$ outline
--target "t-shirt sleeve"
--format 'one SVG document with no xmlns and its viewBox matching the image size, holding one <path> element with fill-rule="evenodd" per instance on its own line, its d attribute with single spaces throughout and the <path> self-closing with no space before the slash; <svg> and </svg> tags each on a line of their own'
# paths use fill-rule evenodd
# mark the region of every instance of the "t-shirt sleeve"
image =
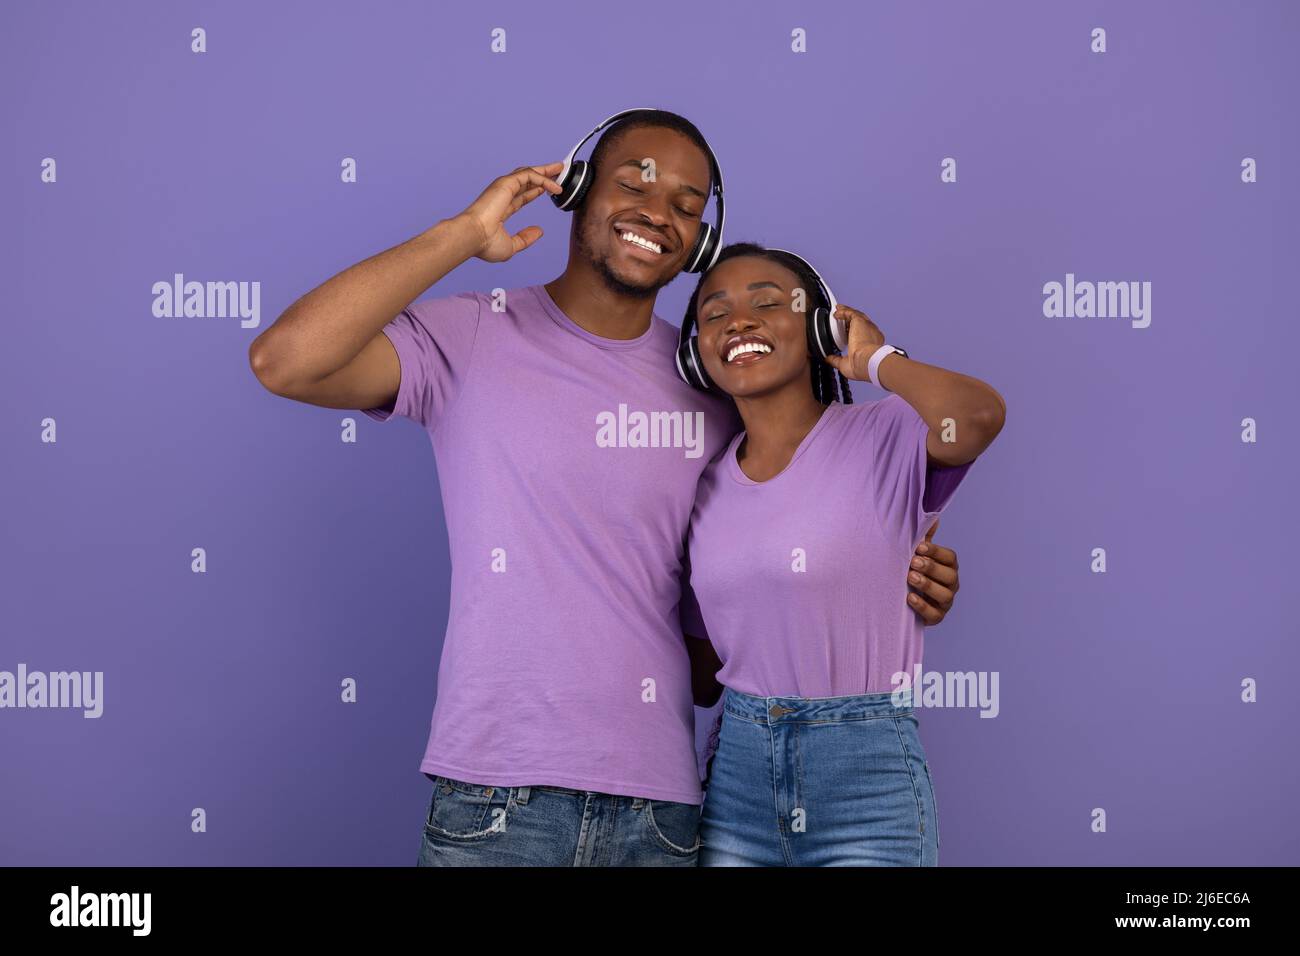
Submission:
<svg viewBox="0 0 1300 956">
<path fill-rule="evenodd" d="M 917 411 L 900 396 L 892 394 L 877 402 L 872 421 L 873 448 L 875 459 L 875 502 L 881 525 L 910 542 L 914 548 L 948 504 L 973 462 L 957 466 L 932 467 L 928 464 L 927 445 L 929 427 Z"/>
<path fill-rule="evenodd" d="M 382 331 L 394 347 L 400 363 L 400 384 L 392 407 L 378 407 L 360 410 L 381 423 L 396 415 L 414 420 L 429 430 L 435 428 L 463 389 L 480 321 L 480 299 L 472 291 L 446 297 L 427 299 L 413 303 L 383 327 Z"/>
</svg>

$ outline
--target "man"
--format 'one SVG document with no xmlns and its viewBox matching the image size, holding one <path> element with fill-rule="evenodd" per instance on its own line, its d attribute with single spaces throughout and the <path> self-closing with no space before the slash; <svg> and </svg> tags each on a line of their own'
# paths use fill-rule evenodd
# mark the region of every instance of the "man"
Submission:
<svg viewBox="0 0 1300 956">
<path fill-rule="evenodd" d="M 522 167 L 497 179 L 463 212 L 340 273 L 293 304 L 250 346 L 250 363 L 261 384 L 277 395 L 329 408 L 357 408 L 381 422 L 396 413 L 423 425 L 435 451 L 452 557 L 451 602 L 429 741 L 421 768 L 434 782 L 418 861 L 424 865 L 695 865 L 701 790 L 694 749 L 693 704 L 716 701 L 716 661 L 707 642 L 681 633 L 705 636 L 682 593 L 683 544 L 699 473 L 739 427 L 731 402 L 692 390 L 675 374 L 676 328 L 653 314 L 657 292 L 680 272 L 694 248 L 713 180 L 709 149 L 694 125 L 674 114 L 656 111 L 632 115 L 603 134 L 591 158 L 593 178 L 572 222 L 567 268 L 552 282 L 493 294 L 467 293 L 413 303 L 416 298 L 469 257 L 504 262 L 541 238 L 537 225 L 510 234 L 505 221 L 543 193 L 557 195 L 562 163 Z M 931 543 L 922 616 L 941 620 L 956 589 L 955 556 Z"/>
</svg>

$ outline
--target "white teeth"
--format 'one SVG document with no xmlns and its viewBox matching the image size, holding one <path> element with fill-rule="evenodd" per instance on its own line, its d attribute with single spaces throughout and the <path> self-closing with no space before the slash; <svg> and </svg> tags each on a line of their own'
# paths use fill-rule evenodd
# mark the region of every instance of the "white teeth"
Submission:
<svg viewBox="0 0 1300 956">
<path fill-rule="evenodd" d="M 658 254 L 662 254 L 662 249 L 660 245 L 649 240 L 643 238 L 630 231 L 626 231 L 620 235 L 623 240 L 631 242 Z"/>
<path fill-rule="evenodd" d="M 739 355 L 751 352 L 758 352 L 764 354 L 772 352 L 772 347 L 765 344 L 753 342 L 749 342 L 736 345 L 727 351 L 726 362 L 730 362 Z"/>
</svg>

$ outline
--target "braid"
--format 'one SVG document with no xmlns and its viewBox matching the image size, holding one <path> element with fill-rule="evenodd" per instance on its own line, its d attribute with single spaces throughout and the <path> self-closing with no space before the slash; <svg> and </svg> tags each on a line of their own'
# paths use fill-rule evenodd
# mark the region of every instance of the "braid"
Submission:
<svg viewBox="0 0 1300 956">
<path fill-rule="evenodd" d="M 853 399 L 849 384 L 843 374 L 837 371 L 839 383 L 840 399 L 843 404 L 853 404 Z"/>
</svg>

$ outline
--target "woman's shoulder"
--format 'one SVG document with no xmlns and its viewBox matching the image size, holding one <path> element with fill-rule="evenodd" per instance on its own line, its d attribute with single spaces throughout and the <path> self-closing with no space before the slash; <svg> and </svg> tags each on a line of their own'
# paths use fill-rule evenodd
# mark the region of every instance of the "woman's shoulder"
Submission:
<svg viewBox="0 0 1300 956">
<path fill-rule="evenodd" d="M 850 421 L 869 427 L 887 426 L 920 418 L 919 413 L 906 401 L 895 393 L 889 393 L 880 398 L 864 401 L 856 401 L 852 404 L 844 406 L 846 418 Z"/>
<path fill-rule="evenodd" d="M 874 459 L 879 458 L 883 449 L 913 442 L 918 433 L 928 429 L 918 412 L 900 396 L 890 393 L 879 398 L 843 406 L 839 414 L 838 439 L 840 444 L 852 447 L 870 455 Z"/>
</svg>

